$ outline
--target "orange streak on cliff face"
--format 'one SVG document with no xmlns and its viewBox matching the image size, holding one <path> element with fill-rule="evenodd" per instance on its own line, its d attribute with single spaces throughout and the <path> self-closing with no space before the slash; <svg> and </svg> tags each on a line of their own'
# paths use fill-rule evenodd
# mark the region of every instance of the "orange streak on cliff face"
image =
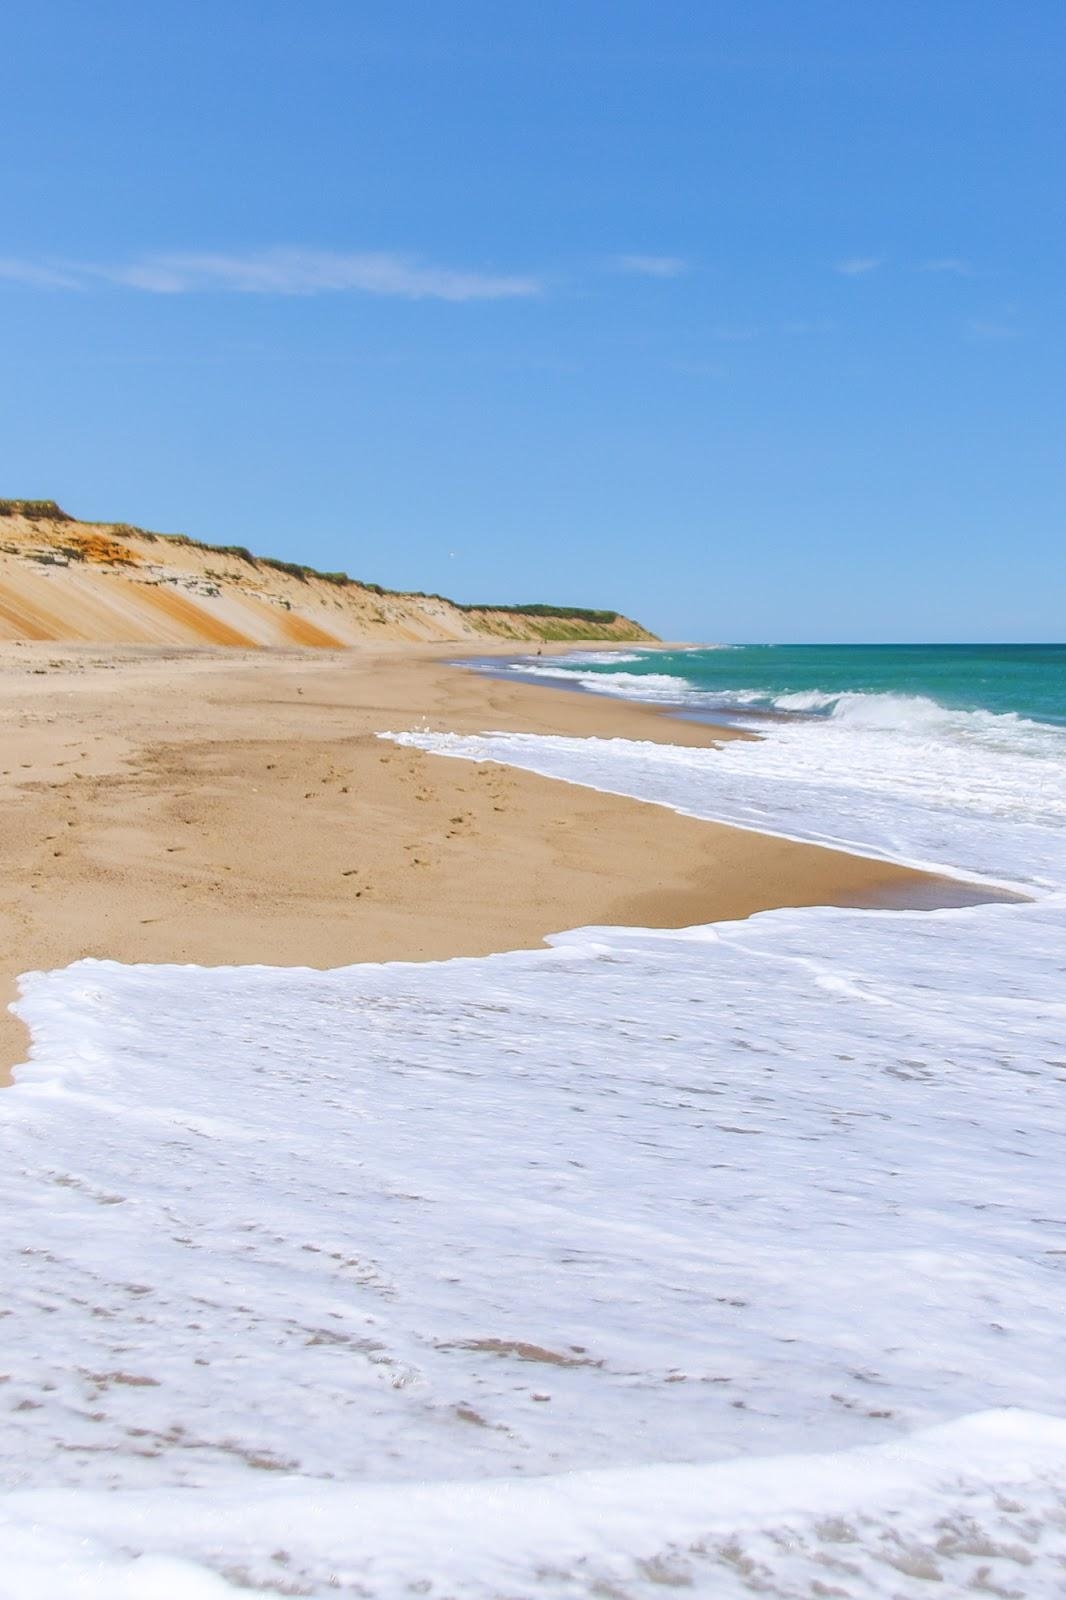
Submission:
<svg viewBox="0 0 1066 1600">
<path fill-rule="evenodd" d="M 54 640 L 60 636 L 58 621 L 28 600 L 19 596 L 0 594 L 0 621 L 6 622 L 12 630 L 11 638 L 44 641 Z"/>
<path fill-rule="evenodd" d="M 79 558 L 93 564 L 132 566 L 139 564 L 139 558 L 128 548 L 109 536 L 96 533 L 70 536 L 70 545 L 79 552 Z"/>
<path fill-rule="evenodd" d="M 280 619 L 281 632 L 287 641 L 302 646 L 335 649 L 341 644 L 339 640 L 307 619 L 294 612 L 284 613 Z"/>
<path fill-rule="evenodd" d="M 153 587 L 146 586 L 139 591 L 138 600 L 155 608 L 172 621 L 179 624 L 192 641 L 230 647 L 257 648 L 256 642 L 194 603 L 171 588 L 160 585 Z"/>
</svg>

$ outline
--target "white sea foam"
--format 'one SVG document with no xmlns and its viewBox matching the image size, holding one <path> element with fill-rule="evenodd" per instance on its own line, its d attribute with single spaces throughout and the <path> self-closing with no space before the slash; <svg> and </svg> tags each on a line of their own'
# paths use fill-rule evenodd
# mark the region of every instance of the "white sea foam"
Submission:
<svg viewBox="0 0 1066 1600">
<path fill-rule="evenodd" d="M 540 1478 L 394 1486 L 314 1484 L 292 1479 L 262 1485 L 255 1497 L 235 1492 L 139 1493 L 136 1498 L 40 1491 L 12 1496 L 0 1513 L 6 1563 L 1 1592 L 15 1600 L 77 1595 L 78 1600 L 216 1600 L 239 1593 L 376 1596 L 380 1600 L 460 1594 L 474 1600 L 510 1595 L 656 1597 L 672 1589 L 729 1600 L 752 1596 L 909 1597 L 971 1593 L 1053 1600 L 1061 1595 L 1066 1427 L 1060 1419 L 1015 1413 L 989 1413 L 925 1432 L 900 1445 L 835 1456 L 790 1457 L 721 1466 L 657 1467 Z M 165 1554 L 135 1555 L 150 1532 Z M 222 1551 L 237 1590 L 215 1576 Z"/>
<path fill-rule="evenodd" d="M 512 668 L 523 676 L 541 677 L 571 683 L 599 694 L 657 703 L 702 703 L 706 697 L 698 691 L 693 690 L 684 678 L 668 674 L 609 672 L 581 673 L 573 668 L 535 663 L 515 663 Z"/>
<path fill-rule="evenodd" d="M 858 1594 L 902 1594 L 900 1572 L 936 1568 L 959 1592 L 980 1575 L 1033 1596 L 1054 1593 L 1065 1425 L 1022 1416 L 925 1438 L 923 1429 L 995 1408 L 1046 1412 L 1060 1376 L 1066 1224 L 1047 1191 L 1061 1133 L 1066 1043 L 1061 902 L 944 913 L 785 912 L 682 934 L 599 928 L 561 937 L 550 950 L 428 965 L 361 966 L 338 971 L 126 967 L 93 961 L 27 980 L 20 1009 L 35 1031 L 35 1063 L 5 1097 L 6 1424 L 2 1447 L 7 1595 L 213 1594 L 211 1575 L 308 1594 L 438 1592 L 650 1596 L 686 1576 L 707 1594 L 808 1594 L 814 1577 Z"/>
<path fill-rule="evenodd" d="M 659 704 L 688 705 L 694 708 L 720 704 L 721 696 L 697 689 L 683 676 L 667 673 L 634 673 L 615 670 L 634 663 L 646 661 L 657 652 L 646 651 L 573 651 L 548 661 L 527 657 L 508 662 L 508 669 L 522 676 L 541 677 L 569 683 L 593 693 Z M 722 644 L 690 647 L 670 653 L 683 654 L 733 650 L 736 646 Z M 482 670 L 498 672 L 498 663 L 490 662 Z M 599 670 L 584 672 L 579 669 L 593 665 Z"/>
<path fill-rule="evenodd" d="M 650 652 L 646 651 L 617 651 L 590 650 L 586 651 L 573 651 L 554 659 L 573 664 L 599 664 L 605 661 L 613 664 L 632 663 L 645 659 Z"/>
<path fill-rule="evenodd" d="M 905 718 L 897 705 L 886 721 L 882 705 L 869 716 L 856 696 L 839 717 L 765 725 L 759 741 L 730 741 L 718 749 L 678 747 L 644 741 L 584 739 L 500 733 L 477 736 L 407 733 L 386 736 L 435 752 L 473 760 L 494 760 L 599 789 L 659 803 L 685 813 L 1022 888 L 1041 892 L 1066 886 L 1066 730 L 991 714 L 937 711 L 935 716 Z"/>
</svg>

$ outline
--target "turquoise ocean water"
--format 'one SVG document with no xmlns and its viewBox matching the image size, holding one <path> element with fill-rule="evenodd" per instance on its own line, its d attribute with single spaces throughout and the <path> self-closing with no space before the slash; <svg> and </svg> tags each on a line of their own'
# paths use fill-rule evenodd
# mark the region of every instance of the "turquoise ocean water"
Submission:
<svg viewBox="0 0 1066 1600">
<path fill-rule="evenodd" d="M 1009 714 L 1066 727 L 1066 644 L 972 645 L 751 645 L 722 648 L 587 655 L 553 664 L 554 672 L 587 680 L 585 687 L 628 691 L 626 698 L 666 700 L 674 687 L 686 701 L 698 696 L 706 709 L 769 711 L 830 715 L 840 707 L 841 697 L 882 695 L 931 701 L 947 710 Z"/>
</svg>

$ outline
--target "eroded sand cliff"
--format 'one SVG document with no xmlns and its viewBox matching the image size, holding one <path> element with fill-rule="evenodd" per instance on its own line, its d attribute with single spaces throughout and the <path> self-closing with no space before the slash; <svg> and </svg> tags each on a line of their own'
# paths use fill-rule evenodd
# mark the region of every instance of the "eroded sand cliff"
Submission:
<svg viewBox="0 0 1066 1600">
<path fill-rule="evenodd" d="M 242 647 L 285 645 L 333 648 L 391 641 L 476 642 L 479 638 L 648 640 L 655 638 L 638 624 L 614 613 L 527 613 L 499 608 L 467 609 L 439 596 L 386 591 L 374 585 L 251 554 L 242 548 L 209 546 L 182 536 L 161 535 L 125 525 L 76 521 L 51 502 L 0 501 L 0 640 L 77 641 L 124 644 L 203 645 Z"/>
</svg>

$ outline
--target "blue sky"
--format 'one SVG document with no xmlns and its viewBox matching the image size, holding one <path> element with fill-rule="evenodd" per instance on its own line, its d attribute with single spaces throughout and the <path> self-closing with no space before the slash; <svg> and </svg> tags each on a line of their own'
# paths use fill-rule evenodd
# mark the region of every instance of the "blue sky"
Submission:
<svg viewBox="0 0 1066 1600">
<path fill-rule="evenodd" d="M 1066 9 L 1059 3 L 987 6 L 968 1 L 570 0 L 504 6 L 497 0 L 156 0 L 40 3 L 3 10 L 4 146 L 0 248 L 0 494 L 54 497 L 77 514 L 187 533 L 463 599 L 530 599 L 619 606 L 672 638 L 743 639 L 1062 639 L 1066 588 L 1063 202 Z"/>
</svg>

